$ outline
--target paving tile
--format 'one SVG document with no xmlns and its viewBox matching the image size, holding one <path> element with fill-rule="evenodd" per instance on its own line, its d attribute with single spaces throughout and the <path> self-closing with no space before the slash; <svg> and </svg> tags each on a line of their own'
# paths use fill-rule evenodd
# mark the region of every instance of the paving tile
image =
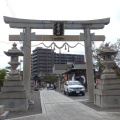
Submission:
<svg viewBox="0 0 120 120">
<path fill-rule="evenodd" d="M 116 112 L 113 113 L 101 111 L 97 111 L 83 104 L 73 100 L 72 99 L 57 92 L 53 90 L 43 90 L 40 95 L 41 95 L 42 108 L 44 109 L 44 112 L 41 114 L 30 116 L 24 117 L 13 119 L 8 119 L 11 120 L 120 120 L 120 112 L 116 113 Z"/>
</svg>

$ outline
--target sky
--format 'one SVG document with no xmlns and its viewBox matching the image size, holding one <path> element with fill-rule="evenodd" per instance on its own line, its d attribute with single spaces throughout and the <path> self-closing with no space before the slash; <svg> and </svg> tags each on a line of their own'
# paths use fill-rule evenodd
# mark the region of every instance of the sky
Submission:
<svg viewBox="0 0 120 120">
<path fill-rule="evenodd" d="M 110 24 L 106 25 L 104 29 L 96 30 L 91 30 L 91 33 L 95 33 L 95 35 L 105 35 L 106 38 L 104 43 L 109 42 L 114 44 L 120 37 L 120 0 L 0 0 L 0 26 L 1 30 L 0 39 L 0 69 L 5 68 L 10 60 L 10 57 L 6 56 L 3 51 L 8 51 L 9 48 L 10 50 L 14 41 L 9 41 L 8 36 L 11 35 L 19 35 L 22 30 L 23 29 L 14 29 L 9 27 L 9 25 L 4 23 L 3 16 L 5 16 L 19 18 L 25 19 L 46 20 L 89 20 L 106 18 L 110 18 Z M 78 46 L 74 48 L 70 48 L 70 52 L 69 53 L 63 49 L 62 48 L 61 53 L 80 54 L 85 54 L 84 49 L 84 44 L 85 43 L 81 42 L 82 45 L 78 45 Z M 35 30 L 35 29 L 31 31 L 37 33 L 35 34 L 48 35 L 52 35 L 52 30 Z M 84 31 L 81 30 L 65 30 L 65 35 L 78 35 Z M 45 47 L 43 46 L 37 45 L 42 42 L 40 41 L 36 42 L 32 42 L 32 45 L 31 49 L 33 50 L 37 47 Z M 94 47 L 99 47 L 102 42 L 94 42 Z M 69 46 L 74 46 L 78 41 L 74 42 L 69 42 Z M 19 41 L 16 42 L 19 50 L 22 45 Z M 60 47 L 64 42 L 60 42 L 56 44 Z M 44 43 L 49 46 L 52 42 L 52 41 L 50 43 L 46 42 Z M 56 48 L 56 52 L 59 52 L 58 48 L 57 50 Z"/>
</svg>

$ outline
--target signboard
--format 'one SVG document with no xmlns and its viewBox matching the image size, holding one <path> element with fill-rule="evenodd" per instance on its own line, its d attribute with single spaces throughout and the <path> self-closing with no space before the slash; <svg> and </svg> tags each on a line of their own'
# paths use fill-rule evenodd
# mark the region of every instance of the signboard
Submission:
<svg viewBox="0 0 120 120">
<path fill-rule="evenodd" d="M 64 38 L 64 22 L 54 22 L 53 25 L 53 38 Z"/>
</svg>

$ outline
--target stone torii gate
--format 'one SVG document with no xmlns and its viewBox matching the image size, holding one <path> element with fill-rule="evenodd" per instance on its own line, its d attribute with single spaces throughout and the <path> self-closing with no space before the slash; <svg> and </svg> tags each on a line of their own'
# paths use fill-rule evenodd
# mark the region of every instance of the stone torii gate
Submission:
<svg viewBox="0 0 120 120">
<path fill-rule="evenodd" d="M 53 23 L 56 21 L 40 20 L 35 20 L 21 19 L 8 17 L 4 17 L 4 19 L 5 23 L 9 24 L 11 28 L 16 28 L 25 29 L 24 42 L 24 60 L 23 65 L 24 63 L 23 70 L 23 79 L 25 83 L 26 91 L 29 98 L 30 91 L 31 67 L 31 29 L 53 29 Z M 94 101 L 94 94 L 93 96 L 94 88 L 94 83 L 93 66 L 92 58 L 91 41 L 91 37 L 90 30 L 93 29 L 103 29 L 105 25 L 109 24 L 110 20 L 110 18 L 107 18 L 103 19 L 94 20 L 78 21 L 64 21 L 65 27 L 64 25 L 64 29 L 82 29 L 84 30 L 84 34 L 81 35 L 80 39 L 85 41 L 85 45 L 86 63 L 87 67 L 86 71 L 87 73 L 88 91 L 89 101 L 92 102 Z M 44 35 L 46 36 L 40 35 L 36 35 L 34 40 L 39 41 L 53 41 L 53 36 L 51 35 Z M 65 35 L 64 37 L 65 41 L 78 41 L 79 37 L 79 35 Z M 16 41 L 21 40 L 19 35 L 10 35 L 9 40 Z M 103 41 L 105 40 L 105 36 L 95 36 L 93 40 Z M 60 41 L 62 39 L 56 39 L 56 41 Z"/>
</svg>

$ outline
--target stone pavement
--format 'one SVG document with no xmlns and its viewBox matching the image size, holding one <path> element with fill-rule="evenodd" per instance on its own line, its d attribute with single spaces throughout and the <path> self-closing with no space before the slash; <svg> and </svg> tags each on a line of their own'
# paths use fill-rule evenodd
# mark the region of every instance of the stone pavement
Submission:
<svg viewBox="0 0 120 120">
<path fill-rule="evenodd" d="M 120 112 L 109 112 L 97 111 L 83 104 L 73 100 L 70 98 L 61 94 L 56 91 L 52 90 L 42 90 L 40 94 L 41 100 L 42 110 L 42 114 L 31 115 L 29 116 L 16 118 L 10 119 L 6 119 L 9 120 L 120 120 Z"/>
</svg>

